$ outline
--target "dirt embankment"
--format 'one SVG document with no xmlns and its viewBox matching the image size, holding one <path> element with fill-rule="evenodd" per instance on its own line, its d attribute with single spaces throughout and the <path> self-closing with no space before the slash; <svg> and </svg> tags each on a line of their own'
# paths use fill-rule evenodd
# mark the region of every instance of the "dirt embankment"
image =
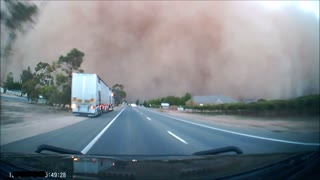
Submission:
<svg viewBox="0 0 320 180">
<path fill-rule="evenodd" d="M 61 109 L 61 107 L 49 106 L 42 104 L 32 104 L 24 102 L 14 102 L 6 101 L 1 99 L 1 145 L 2 145 L 19 140 L 36 135 L 58 129 L 81 121 L 87 119 L 86 117 L 79 117 L 72 115 L 72 113 L 65 110 Z"/>
<path fill-rule="evenodd" d="M 49 106 L 42 104 L 33 104 L 21 102 L 10 102 L 2 100 L 1 101 L 1 126 L 7 125 L 11 124 L 22 123 L 28 119 L 26 118 L 36 119 L 40 117 L 41 116 L 43 116 L 43 119 L 47 116 L 52 114 L 58 116 L 61 114 L 67 114 L 67 112 L 59 107 Z"/>
</svg>

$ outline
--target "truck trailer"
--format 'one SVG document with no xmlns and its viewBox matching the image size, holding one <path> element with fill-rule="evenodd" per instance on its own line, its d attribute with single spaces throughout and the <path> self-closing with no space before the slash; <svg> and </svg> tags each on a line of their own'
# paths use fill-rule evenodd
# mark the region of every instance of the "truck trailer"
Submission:
<svg viewBox="0 0 320 180">
<path fill-rule="evenodd" d="M 101 115 L 103 113 L 114 110 L 113 109 L 114 100 L 112 90 L 97 74 L 73 73 L 72 76 L 71 106 L 73 115 L 97 116 Z"/>
</svg>

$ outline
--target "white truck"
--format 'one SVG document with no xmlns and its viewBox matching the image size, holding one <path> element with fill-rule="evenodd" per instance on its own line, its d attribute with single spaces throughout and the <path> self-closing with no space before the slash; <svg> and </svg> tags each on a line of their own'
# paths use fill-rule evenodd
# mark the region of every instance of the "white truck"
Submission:
<svg viewBox="0 0 320 180">
<path fill-rule="evenodd" d="M 113 109 L 114 100 L 112 91 L 97 74 L 73 73 L 72 76 L 71 104 L 73 114 L 78 115 L 94 116 L 98 116 L 105 112 L 112 111 Z"/>
</svg>

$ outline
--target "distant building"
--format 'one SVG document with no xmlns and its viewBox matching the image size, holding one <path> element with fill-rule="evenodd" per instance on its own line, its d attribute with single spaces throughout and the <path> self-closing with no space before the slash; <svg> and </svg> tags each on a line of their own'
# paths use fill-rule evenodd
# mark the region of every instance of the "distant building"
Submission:
<svg viewBox="0 0 320 180">
<path fill-rule="evenodd" d="M 161 108 L 168 109 L 169 109 L 169 105 L 170 107 L 169 103 L 161 103 Z"/>
<path fill-rule="evenodd" d="M 213 95 L 211 96 L 193 96 L 192 99 L 187 102 L 187 104 L 192 105 L 201 105 L 199 106 L 214 104 L 222 104 L 231 103 L 235 103 L 240 102 L 230 97 L 222 95 Z"/>
<path fill-rule="evenodd" d="M 257 101 L 256 99 L 243 99 L 245 100 L 241 100 L 241 102 L 246 103 L 258 102 Z"/>
<path fill-rule="evenodd" d="M 21 90 L 6 90 L 6 94 L 9 95 L 23 96 L 22 95 L 22 94 Z"/>
</svg>

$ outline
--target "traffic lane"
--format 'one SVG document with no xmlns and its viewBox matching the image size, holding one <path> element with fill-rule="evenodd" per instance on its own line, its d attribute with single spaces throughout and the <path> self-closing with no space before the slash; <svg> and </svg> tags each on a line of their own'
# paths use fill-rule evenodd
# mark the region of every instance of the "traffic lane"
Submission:
<svg viewBox="0 0 320 180">
<path fill-rule="evenodd" d="M 86 154 L 105 155 L 168 155 L 189 154 L 189 152 L 186 144 L 180 142 L 169 134 L 166 129 L 164 129 L 160 126 L 156 126 L 146 117 L 142 115 L 137 112 L 131 107 L 127 106 L 127 107 L 112 124 L 92 147 Z"/>
<path fill-rule="evenodd" d="M 203 121 L 195 119 L 187 118 L 183 117 L 182 119 L 192 122 L 205 125 L 208 126 L 212 126 L 216 128 L 229 130 L 230 131 L 247 134 L 277 139 L 281 139 L 289 141 L 295 141 L 309 143 L 320 143 L 320 139 L 319 134 L 318 132 L 305 132 L 302 128 L 302 132 L 297 130 L 291 131 L 274 131 L 271 129 L 260 127 L 250 126 L 244 127 L 243 125 L 239 127 L 236 123 L 231 125 L 232 124 L 226 124 L 212 121 L 210 122 Z M 180 119 L 180 117 L 178 116 L 171 115 L 164 113 L 158 112 L 155 110 L 139 107 L 142 111 L 157 113 L 166 116 L 168 116 Z"/>
<path fill-rule="evenodd" d="M 179 123 L 179 125 L 174 126 L 177 127 L 181 127 L 186 124 L 189 125 L 200 127 L 200 129 L 204 129 L 215 132 L 216 135 L 217 133 L 231 137 L 234 136 L 234 139 L 237 140 L 233 145 L 236 145 L 242 142 L 251 142 L 258 146 L 256 147 L 250 148 L 250 143 L 242 144 L 240 145 L 243 146 L 245 150 L 247 148 L 247 152 L 254 153 L 259 152 L 257 153 L 264 152 L 285 152 L 283 151 L 290 152 L 295 151 L 312 150 L 316 149 L 320 146 L 319 145 L 318 143 L 312 143 L 313 145 L 311 147 L 309 143 L 306 143 L 309 145 L 290 144 L 282 142 L 276 142 L 273 140 L 266 140 L 262 138 L 264 137 L 258 137 L 256 138 L 245 136 L 247 134 L 241 135 L 235 134 L 233 133 L 223 132 L 214 128 L 209 128 L 213 126 L 211 125 L 203 125 L 206 127 L 204 127 L 200 124 L 204 124 L 202 123 L 196 122 L 202 126 L 199 126 L 193 124 L 195 123 L 192 124 L 181 121 L 182 120 L 181 118 L 177 118 L 178 120 L 170 118 L 165 119 L 168 120 Z M 160 113 L 156 113 L 152 111 L 151 112 L 151 114 L 156 114 L 162 116 L 164 116 Z M 141 109 L 143 110 L 147 110 L 143 113 L 147 114 L 151 111 L 145 109 Z M 189 120 L 187 121 L 191 122 L 191 123 L 195 121 Z M 262 142 L 262 146 L 257 145 Z M 232 142 L 230 139 L 228 142 Z M 262 147 L 260 149 L 256 149 L 260 147 Z M 263 148 L 266 146 L 268 148 Z"/>
<path fill-rule="evenodd" d="M 1 146 L 1 152 L 14 152 L 31 153 L 35 152 L 37 147 L 42 144 L 46 144 L 63 148 L 81 151 L 83 147 L 85 147 L 104 127 L 119 113 L 121 109 L 106 113 L 98 117 L 94 118 L 89 118 L 78 123 L 64 127 L 64 128 L 59 129 L 31 137 L 17 141 Z"/>
<path fill-rule="evenodd" d="M 319 146 L 302 145 L 296 144 L 292 144 L 261 139 L 238 135 L 236 134 L 228 133 L 211 129 L 205 127 L 187 123 L 163 116 L 157 113 L 151 112 L 145 109 L 138 108 L 138 111 L 152 119 L 157 126 L 161 126 L 166 129 L 170 130 L 190 145 L 194 152 L 199 151 L 218 148 L 228 146 L 236 146 L 242 149 L 246 153 L 263 153 L 286 152 L 294 152 L 310 150 L 316 150 Z"/>
</svg>

